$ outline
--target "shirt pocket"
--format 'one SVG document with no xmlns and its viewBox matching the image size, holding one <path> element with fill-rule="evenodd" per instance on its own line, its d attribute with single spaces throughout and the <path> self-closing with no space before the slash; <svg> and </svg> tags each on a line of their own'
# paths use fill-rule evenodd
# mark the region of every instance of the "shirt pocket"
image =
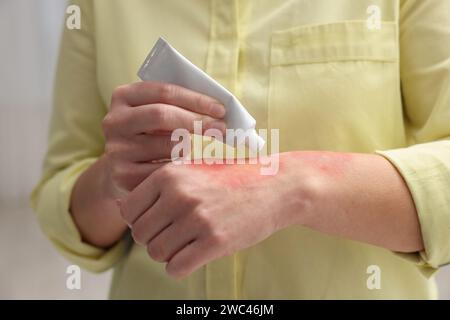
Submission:
<svg viewBox="0 0 450 320">
<path fill-rule="evenodd" d="M 270 64 L 270 79 L 268 99 L 268 121 L 270 129 L 280 129 L 280 151 L 307 149 L 346 151 L 371 151 L 399 144 L 403 137 L 401 101 L 399 74 L 399 60 L 396 22 L 383 22 L 380 29 L 372 30 L 366 27 L 366 21 L 347 21 L 335 23 L 309 26 L 301 26 L 272 33 L 271 41 Z"/>
</svg>

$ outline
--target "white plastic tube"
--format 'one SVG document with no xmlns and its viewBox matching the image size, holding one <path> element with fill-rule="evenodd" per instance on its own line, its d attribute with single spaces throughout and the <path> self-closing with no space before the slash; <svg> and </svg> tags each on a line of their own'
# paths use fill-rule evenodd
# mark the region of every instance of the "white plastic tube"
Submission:
<svg viewBox="0 0 450 320">
<path fill-rule="evenodd" d="M 257 133 L 255 129 L 256 123 L 255 119 L 251 116 L 234 95 L 230 92 L 173 48 L 169 43 L 162 38 L 159 38 L 147 57 L 140 69 L 137 75 L 144 81 L 150 81 L 170 83 L 210 96 L 221 102 L 226 107 L 226 113 L 224 120 L 228 129 L 234 129 L 235 131 L 237 145 L 245 144 L 255 151 L 261 150 L 265 142 Z M 226 138 L 226 142 L 233 146 L 234 142 Z"/>
</svg>

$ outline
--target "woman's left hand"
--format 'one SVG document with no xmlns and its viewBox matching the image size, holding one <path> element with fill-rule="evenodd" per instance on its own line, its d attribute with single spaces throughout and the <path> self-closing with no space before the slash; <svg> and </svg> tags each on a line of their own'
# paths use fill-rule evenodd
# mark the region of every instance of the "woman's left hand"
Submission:
<svg viewBox="0 0 450 320">
<path fill-rule="evenodd" d="M 419 252 L 424 248 L 418 216 L 408 188 L 398 171 L 384 157 L 374 154 L 365 154 L 313 151 L 286 152 L 279 155 L 279 172 L 271 176 L 261 176 L 261 166 L 252 164 L 210 165 L 203 164 L 181 165 L 169 164 L 155 171 L 124 199 L 121 204 L 122 216 L 131 228 L 134 239 L 141 244 L 146 245 L 150 256 L 158 261 L 167 262 L 167 272 L 174 277 L 186 276 L 210 261 L 256 244 L 283 228 L 292 225 L 301 225 L 320 232 L 383 247 L 397 252 Z"/>
<path fill-rule="evenodd" d="M 260 175 L 260 164 L 201 164 L 175 165 L 170 163 L 156 171 L 145 180 L 121 202 L 122 216 L 131 228 L 133 238 L 138 244 L 146 245 L 149 256 L 158 262 L 167 262 L 166 269 L 169 275 L 177 278 L 186 276 L 207 263 L 258 243 L 277 231 L 294 223 L 294 216 L 299 217 L 298 213 L 307 203 L 307 193 L 301 190 L 306 184 L 297 181 L 308 181 L 297 174 L 290 174 L 289 166 L 284 165 L 276 175 L 268 176 Z"/>
</svg>

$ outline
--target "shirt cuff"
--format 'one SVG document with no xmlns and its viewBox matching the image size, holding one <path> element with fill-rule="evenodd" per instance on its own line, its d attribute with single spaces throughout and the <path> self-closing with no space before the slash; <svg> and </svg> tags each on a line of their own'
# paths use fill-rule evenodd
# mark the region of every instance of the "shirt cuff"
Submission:
<svg viewBox="0 0 450 320">
<path fill-rule="evenodd" d="M 40 225 L 43 231 L 60 253 L 74 263 L 87 270 L 94 272 L 101 272 L 110 268 L 124 256 L 130 244 L 129 237 L 125 237 L 108 249 L 99 248 L 83 242 L 80 233 L 75 224 L 69 211 L 71 193 L 74 185 L 78 178 L 90 165 L 98 159 L 92 158 L 80 161 L 57 173 L 53 176 L 47 179 L 44 178 L 40 184 L 33 190 L 31 197 L 31 204 L 36 213 Z"/>
<path fill-rule="evenodd" d="M 437 268 L 450 262 L 450 141 L 445 140 L 435 142 L 420 144 L 406 148 L 383 151 L 376 151 L 376 153 L 384 157 L 392 163 L 403 177 L 411 193 L 418 215 L 425 249 L 421 252 L 409 254 L 397 253 L 397 255 L 404 257 L 420 266 L 426 275 L 431 275 Z"/>
</svg>

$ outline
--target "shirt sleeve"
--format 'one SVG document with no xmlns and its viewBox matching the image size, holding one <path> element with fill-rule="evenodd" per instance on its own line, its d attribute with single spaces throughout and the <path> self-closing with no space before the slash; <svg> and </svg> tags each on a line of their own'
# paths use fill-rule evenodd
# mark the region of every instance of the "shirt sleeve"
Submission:
<svg viewBox="0 0 450 320">
<path fill-rule="evenodd" d="M 74 185 L 78 177 L 102 154 L 104 146 L 104 140 L 101 130 L 101 123 L 107 109 L 100 96 L 97 85 L 93 14 L 90 1 L 78 0 L 71 3 L 78 6 L 81 10 L 81 29 L 70 29 L 64 28 L 54 88 L 53 110 L 50 126 L 47 152 L 44 162 L 43 176 L 31 194 L 31 203 L 43 231 L 59 251 L 71 261 L 91 271 L 98 272 L 108 269 L 116 263 L 125 253 L 129 242 L 126 237 L 108 250 L 98 248 L 83 242 L 69 211 L 70 197 Z"/>
<path fill-rule="evenodd" d="M 412 195 L 418 215 L 425 248 L 423 252 L 409 255 L 403 255 L 426 267 L 437 268 L 450 262 L 450 44 L 450 1 L 446 0 L 431 1 L 415 0 L 405 0 L 401 2 L 399 35 L 400 39 L 400 57 L 401 83 L 404 106 L 405 130 L 409 147 L 394 150 L 376 151 L 387 158 L 398 170 L 403 177 Z"/>
</svg>

